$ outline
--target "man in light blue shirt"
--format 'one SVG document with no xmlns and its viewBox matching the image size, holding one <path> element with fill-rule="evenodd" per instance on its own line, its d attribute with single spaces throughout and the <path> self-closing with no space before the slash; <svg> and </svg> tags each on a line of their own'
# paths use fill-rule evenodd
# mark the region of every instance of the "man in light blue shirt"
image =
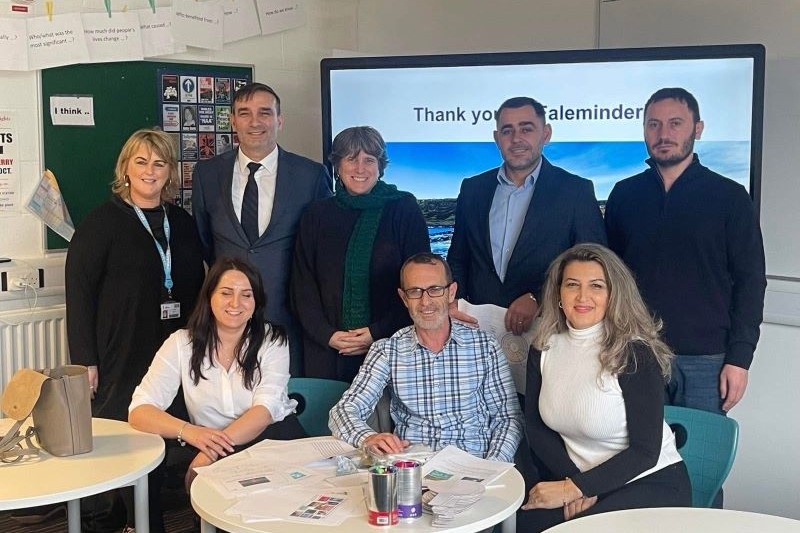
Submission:
<svg viewBox="0 0 800 533">
<path fill-rule="evenodd" d="M 521 180 L 515 181 L 506 176 L 505 166 L 500 167 L 497 174 L 497 184 L 489 213 L 490 238 L 494 265 L 500 279 L 505 280 L 509 260 L 520 234 L 541 167 L 541 157 L 534 169 Z"/>
<path fill-rule="evenodd" d="M 530 97 L 514 97 L 503 102 L 497 112 L 494 139 L 503 162 L 501 166 L 463 180 L 457 202 L 453 238 L 447 257 L 458 285 L 458 296 L 474 304 L 493 304 L 506 308 L 505 325 L 507 330 L 519 335 L 528 330 L 538 312 L 538 299 L 550 263 L 563 251 L 580 242 L 607 243 L 602 215 L 595 196 L 592 182 L 551 164 L 543 154 L 544 147 L 551 141 L 552 127 L 546 122 L 545 107 Z M 460 311 L 453 305 L 450 316 L 473 323 L 474 318 Z"/>
<path fill-rule="evenodd" d="M 447 263 L 435 254 L 423 253 L 408 258 L 401 271 L 401 287 L 398 292 L 415 324 L 399 331 L 389 338 L 374 342 L 351 386 L 330 413 L 329 425 L 334 436 L 355 446 L 368 447 L 383 453 L 399 453 L 411 443 L 423 443 L 436 450 L 453 445 L 476 456 L 492 460 L 512 461 L 522 435 L 521 414 L 514 385 L 506 359 L 497 341 L 491 334 L 450 321 L 447 309 L 455 297 L 457 287 Z M 365 423 L 388 384 L 391 392 L 391 416 L 396 426 L 395 433 L 377 433 Z"/>
</svg>

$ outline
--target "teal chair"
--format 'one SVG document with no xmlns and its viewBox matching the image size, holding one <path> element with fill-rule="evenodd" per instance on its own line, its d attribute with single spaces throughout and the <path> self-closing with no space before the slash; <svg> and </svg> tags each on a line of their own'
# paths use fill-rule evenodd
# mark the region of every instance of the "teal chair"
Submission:
<svg viewBox="0 0 800 533">
<path fill-rule="evenodd" d="M 338 401 L 349 387 L 349 383 L 332 380 L 315 378 L 290 378 L 288 384 L 289 397 L 298 401 L 296 410 L 299 421 L 306 433 L 311 437 L 331 435 L 328 425 L 329 411 Z"/>
<path fill-rule="evenodd" d="M 693 507 L 709 508 L 728 475 L 733 464 L 736 453 L 738 440 L 738 425 L 735 420 L 721 415 L 700 410 L 674 406 L 665 406 L 665 420 L 675 434 L 678 451 L 686 464 L 691 482 Z"/>
</svg>

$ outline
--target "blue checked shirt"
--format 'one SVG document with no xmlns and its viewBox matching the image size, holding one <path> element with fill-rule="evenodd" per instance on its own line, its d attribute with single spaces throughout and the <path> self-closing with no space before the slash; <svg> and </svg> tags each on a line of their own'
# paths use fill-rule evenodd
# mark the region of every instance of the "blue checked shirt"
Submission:
<svg viewBox="0 0 800 533">
<path fill-rule="evenodd" d="M 451 444 L 478 457 L 511 462 L 522 436 L 521 414 L 515 388 L 505 355 L 496 339 L 488 333 L 452 322 L 450 335 L 441 352 L 434 353 L 418 343 L 414 326 L 403 328 L 390 338 L 375 341 L 351 386 L 330 412 L 329 425 L 334 436 L 355 446 L 360 446 L 367 437 L 375 433 L 365 422 L 374 409 L 386 385 L 391 387 L 391 414 L 397 436 L 410 442 L 427 444 L 436 451 Z"/>
</svg>

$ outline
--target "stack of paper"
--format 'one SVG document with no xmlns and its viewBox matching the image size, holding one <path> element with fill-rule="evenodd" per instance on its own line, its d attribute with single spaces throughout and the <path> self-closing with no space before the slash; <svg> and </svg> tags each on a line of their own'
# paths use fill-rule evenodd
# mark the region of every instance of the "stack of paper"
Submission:
<svg viewBox="0 0 800 533">
<path fill-rule="evenodd" d="M 447 527 L 456 516 L 472 507 L 483 496 L 485 489 L 481 483 L 473 481 L 458 480 L 438 485 L 438 491 L 430 490 L 423 495 L 423 510 L 433 515 L 432 525 L 436 527 Z"/>
<path fill-rule="evenodd" d="M 436 455 L 423 465 L 422 472 L 424 486 L 441 493 L 441 484 L 462 480 L 476 482 L 485 487 L 515 465 L 511 463 L 482 459 L 474 456 L 454 446 L 450 445 L 439 451 Z"/>
</svg>

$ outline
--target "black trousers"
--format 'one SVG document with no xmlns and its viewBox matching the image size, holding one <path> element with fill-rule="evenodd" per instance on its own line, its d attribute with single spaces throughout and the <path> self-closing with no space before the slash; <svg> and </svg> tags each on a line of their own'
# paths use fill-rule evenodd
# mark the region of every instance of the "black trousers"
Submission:
<svg viewBox="0 0 800 533">
<path fill-rule="evenodd" d="M 170 441 L 168 445 L 165 459 L 159 467 L 151 473 L 148 479 L 149 484 L 150 526 L 152 533 L 160 533 L 164 531 L 163 514 L 160 498 L 161 489 L 165 482 L 174 485 L 183 486 L 183 477 L 191 462 L 200 451 L 188 444 L 184 447 L 179 446 L 175 441 Z M 290 414 L 283 420 L 270 425 L 253 440 L 245 444 L 234 447 L 234 454 L 242 451 L 264 440 L 290 440 L 307 437 L 295 414 Z M 134 525 L 132 500 L 125 502 L 128 509 L 128 525 Z M 179 480 L 167 480 L 166 476 L 178 476 Z M 172 467 L 167 469 L 164 465 Z"/>
<path fill-rule="evenodd" d="M 126 525 L 135 526 L 132 486 L 100 494 L 93 497 L 83 499 L 81 504 L 82 514 L 82 530 L 88 533 L 117 533 Z M 167 483 L 173 486 L 183 487 L 183 475 L 199 450 L 189 445 L 182 447 L 173 440 L 167 440 L 164 461 L 148 475 L 150 529 L 152 533 L 164 533 L 164 527 L 161 494 L 162 487 Z M 246 444 L 235 447 L 234 454 L 266 439 L 279 440 L 289 440 L 307 437 L 295 414 L 291 414 L 282 421 L 270 425 L 257 437 Z M 166 476 L 179 476 L 180 480 L 167 480 Z M 179 418 L 189 419 L 187 414 Z"/>
<path fill-rule="evenodd" d="M 599 495 L 596 504 L 573 519 L 605 512 L 629 509 L 663 507 L 691 507 L 691 485 L 685 465 L 682 461 L 668 466 L 649 475 L 627 484 L 614 491 Z M 538 509 L 517 512 L 517 530 L 527 533 L 539 532 L 564 522 L 563 508 L 555 509 Z"/>
</svg>

